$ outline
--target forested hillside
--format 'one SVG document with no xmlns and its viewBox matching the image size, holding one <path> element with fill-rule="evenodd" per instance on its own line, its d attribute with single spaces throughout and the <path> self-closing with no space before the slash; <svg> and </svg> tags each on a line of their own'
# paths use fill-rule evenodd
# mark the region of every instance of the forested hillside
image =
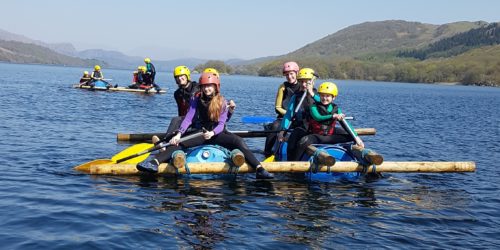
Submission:
<svg viewBox="0 0 500 250">
<path fill-rule="evenodd" d="M 484 46 L 500 44 L 500 25 L 497 23 L 493 23 L 487 26 L 474 29 L 458 34 L 454 36 L 437 41 L 422 49 L 416 49 L 398 52 L 398 56 L 403 57 L 413 57 L 422 60 L 429 58 L 448 57 L 458 55 L 472 49 Z"/>
<path fill-rule="evenodd" d="M 312 67 L 323 78 L 387 81 L 418 82 L 430 83 L 441 82 L 495 86 L 500 86 L 500 76 L 498 72 L 500 67 L 500 46 L 498 40 L 498 23 L 489 24 L 484 22 L 461 22 L 437 26 L 412 22 L 398 21 L 385 21 L 381 22 L 365 23 L 349 27 L 288 54 L 261 63 L 235 67 L 235 73 L 254 74 L 262 76 L 277 76 L 281 74 L 280 69 L 283 62 L 290 60 L 296 61 L 303 67 Z"/>
</svg>

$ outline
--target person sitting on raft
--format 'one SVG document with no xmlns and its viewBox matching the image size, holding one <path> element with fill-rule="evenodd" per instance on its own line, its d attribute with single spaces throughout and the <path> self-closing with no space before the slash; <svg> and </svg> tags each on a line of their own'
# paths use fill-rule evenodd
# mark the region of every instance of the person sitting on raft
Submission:
<svg viewBox="0 0 500 250">
<path fill-rule="evenodd" d="M 175 131 L 180 125 L 185 116 L 189 109 L 189 105 L 190 99 L 200 92 L 200 88 L 199 84 L 195 81 L 191 81 L 189 67 L 182 65 L 176 67 L 173 73 L 178 89 L 174 93 L 174 97 L 177 104 L 178 112 L 178 116 L 172 118 L 168 127 L 164 140 L 169 140 L 173 136 Z M 233 113 L 236 107 L 235 101 L 231 100 L 227 103 L 228 107 L 228 121 Z M 202 73 L 212 73 L 219 77 L 219 74 L 217 70 L 213 68 L 206 68 Z M 155 143 L 161 140 L 155 136 L 151 139 Z"/>
<path fill-rule="evenodd" d="M 83 86 L 87 86 L 89 83 L 91 79 L 91 78 L 88 71 L 84 71 L 82 76 L 79 82 L 79 87 Z"/>
<path fill-rule="evenodd" d="M 220 80 L 215 73 L 202 73 L 199 79 L 199 83 L 201 87 L 201 92 L 193 97 L 190 102 L 189 110 L 176 133 L 169 141 L 171 146 L 167 147 L 165 151 L 159 153 L 155 158 L 150 161 L 145 161 L 138 164 L 137 169 L 141 171 L 157 173 L 159 164 L 165 162 L 169 162 L 172 157 L 172 153 L 177 150 L 184 149 L 200 145 L 213 144 L 222 146 L 230 150 L 238 149 L 242 151 L 249 165 L 256 169 L 256 178 L 261 179 L 269 179 L 274 178 L 274 175 L 265 170 L 245 143 L 242 138 L 229 132 L 224 129 L 227 118 L 228 110 L 224 98 L 220 92 Z M 195 128 L 191 133 L 205 129 L 203 135 L 183 142 L 179 143 L 181 136 L 186 134 L 189 127 Z M 175 159 L 185 162 L 185 159 Z"/>
<path fill-rule="evenodd" d="M 291 153 L 286 156 L 289 161 L 296 161 L 300 159 L 307 147 L 312 144 L 334 144 L 352 141 L 354 139 L 345 131 L 350 128 L 338 127 L 336 129 L 336 121 L 344 120 L 345 116 L 334 102 L 338 94 L 338 90 L 337 85 L 331 82 L 324 82 L 319 86 L 317 95 L 321 101 L 315 101 L 310 108 L 310 115 L 308 118 L 309 135 L 302 137 L 298 142 L 298 144 Z M 365 143 L 358 137 L 356 137 L 355 141 L 357 145 L 363 148 Z M 343 126 L 343 123 L 339 123 Z"/>
<path fill-rule="evenodd" d="M 291 96 L 296 93 L 300 91 L 300 86 L 297 82 L 297 75 L 299 71 L 299 65 L 295 62 L 291 61 L 289 62 L 285 62 L 282 69 L 283 77 L 285 75 L 286 81 L 282 83 L 279 87 L 276 95 L 275 106 L 275 111 L 277 115 L 277 119 L 271 124 L 269 128 L 274 131 L 280 129 L 281 121 L 286 112 Z M 268 157 L 273 154 L 272 150 L 273 146 L 276 142 L 277 135 L 274 133 L 270 133 L 266 138 L 264 152 L 265 157 Z"/>
<path fill-rule="evenodd" d="M 89 84 L 92 88 L 95 86 L 95 82 L 97 81 L 101 81 L 105 83 L 106 84 L 106 88 L 110 89 L 109 88 L 113 87 L 110 83 L 104 80 L 104 78 L 103 74 L 99 65 L 95 65 L 94 70 L 91 75 L 91 80 Z"/>
<path fill-rule="evenodd" d="M 138 66 L 137 70 L 133 72 L 133 76 L 131 85 L 128 86 L 128 88 L 133 89 L 138 89 L 141 83 L 140 84 L 139 77 L 139 73 L 142 69 L 143 66 Z"/>
<path fill-rule="evenodd" d="M 294 151 L 297 143 L 303 136 L 307 135 L 308 127 L 307 121 L 310 114 L 310 108 L 314 101 L 315 94 L 313 86 L 314 86 L 314 79 L 316 75 L 313 69 L 309 68 L 304 68 L 299 71 L 297 78 L 299 83 L 300 90 L 291 96 L 286 113 L 281 122 L 280 132 L 279 132 L 277 137 L 280 142 L 284 141 L 284 135 L 286 130 L 293 129 L 293 131 L 288 138 L 287 155 L 287 160 Z M 318 102 L 320 97 L 316 96 Z M 297 113 L 295 110 L 299 107 Z M 305 99 L 302 99 L 303 95 Z"/>
</svg>

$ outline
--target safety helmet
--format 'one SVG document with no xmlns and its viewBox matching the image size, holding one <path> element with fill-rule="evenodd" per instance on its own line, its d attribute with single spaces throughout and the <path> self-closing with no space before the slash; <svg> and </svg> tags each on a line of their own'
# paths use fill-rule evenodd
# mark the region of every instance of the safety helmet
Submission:
<svg viewBox="0 0 500 250">
<path fill-rule="evenodd" d="M 150 63 L 151 61 L 151 59 L 149 58 L 145 58 L 144 61 L 146 63 Z"/>
<path fill-rule="evenodd" d="M 99 70 L 102 68 L 98 65 L 95 65 L 94 70 Z"/>
<path fill-rule="evenodd" d="M 315 73 L 313 69 L 309 68 L 302 68 L 304 69 L 300 69 L 300 71 L 298 73 L 297 79 L 313 79 L 313 78 L 315 75 Z"/>
<path fill-rule="evenodd" d="M 142 65 L 137 67 L 138 70 L 142 70 L 143 65 L 142 67 Z"/>
<path fill-rule="evenodd" d="M 84 71 L 83 73 L 84 75 L 88 75 L 90 73 L 88 71 Z"/>
<path fill-rule="evenodd" d="M 181 76 L 181 75 L 185 75 L 187 76 L 187 80 L 190 81 L 190 71 L 188 67 L 183 65 L 181 66 L 177 66 L 174 70 L 174 77 Z"/>
<path fill-rule="evenodd" d="M 199 83 L 202 87 L 202 85 L 215 84 L 216 86 L 216 91 L 219 92 L 220 90 L 220 79 L 218 75 L 217 74 L 208 72 L 203 72 L 205 73 L 202 73 L 199 79 Z"/>
<path fill-rule="evenodd" d="M 205 68 L 203 71 L 203 73 L 212 73 L 217 75 L 218 78 L 219 76 L 219 72 L 214 68 Z"/>
<path fill-rule="evenodd" d="M 295 71 L 297 73 L 299 71 L 299 67 L 297 63 L 292 61 L 284 63 L 282 71 L 283 75 L 284 74 L 289 71 Z"/>
<path fill-rule="evenodd" d="M 338 89 L 336 84 L 331 82 L 323 82 L 318 88 L 318 93 L 323 94 L 329 94 L 335 97 L 336 96 L 338 95 Z"/>
</svg>

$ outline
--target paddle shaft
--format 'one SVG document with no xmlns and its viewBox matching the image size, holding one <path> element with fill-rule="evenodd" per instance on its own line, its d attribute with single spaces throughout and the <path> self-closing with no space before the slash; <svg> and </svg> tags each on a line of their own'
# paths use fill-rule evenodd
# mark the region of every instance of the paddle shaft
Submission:
<svg viewBox="0 0 500 250">
<path fill-rule="evenodd" d="M 356 140 L 358 137 L 352 129 L 350 125 L 349 125 L 345 119 L 343 119 L 339 121 L 345 128 L 351 137 L 356 141 L 358 140 Z"/>
<path fill-rule="evenodd" d="M 163 148 L 167 147 L 171 145 L 170 143 L 164 143 L 162 142 L 155 146 L 154 146 L 151 148 L 140 152 L 123 158 L 116 161 L 116 163 L 120 163 L 127 160 L 146 154 L 160 149 Z M 203 135 L 203 132 L 199 132 L 184 137 L 179 140 L 179 144 L 180 143 L 187 140 L 198 137 Z"/>
<path fill-rule="evenodd" d="M 156 133 L 132 133 L 134 134 L 118 133 L 117 136 L 117 141 L 122 142 L 146 142 L 151 141 L 152 136 L 157 136 L 161 138 L 166 136 L 166 134 L 162 132 Z M 228 131 L 243 138 L 249 138 L 266 137 L 270 133 L 277 133 L 281 131 L 274 130 L 264 131 Z M 355 131 L 360 136 L 370 136 L 376 134 L 376 128 L 356 128 Z"/>
</svg>

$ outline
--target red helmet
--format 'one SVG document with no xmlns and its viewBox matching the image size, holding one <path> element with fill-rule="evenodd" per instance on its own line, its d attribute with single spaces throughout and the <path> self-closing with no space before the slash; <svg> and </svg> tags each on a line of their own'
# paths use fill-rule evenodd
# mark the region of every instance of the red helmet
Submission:
<svg viewBox="0 0 500 250">
<path fill-rule="evenodd" d="M 199 84 L 201 85 L 205 85 L 212 84 L 216 85 L 216 91 L 219 92 L 220 92 L 220 80 L 218 76 L 214 73 L 207 72 L 203 73 L 202 73 L 199 79 Z"/>
<path fill-rule="evenodd" d="M 292 61 L 284 63 L 282 73 L 284 74 L 289 71 L 295 71 L 297 73 L 299 71 L 299 67 L 297 63 Z"/>
</svg>

